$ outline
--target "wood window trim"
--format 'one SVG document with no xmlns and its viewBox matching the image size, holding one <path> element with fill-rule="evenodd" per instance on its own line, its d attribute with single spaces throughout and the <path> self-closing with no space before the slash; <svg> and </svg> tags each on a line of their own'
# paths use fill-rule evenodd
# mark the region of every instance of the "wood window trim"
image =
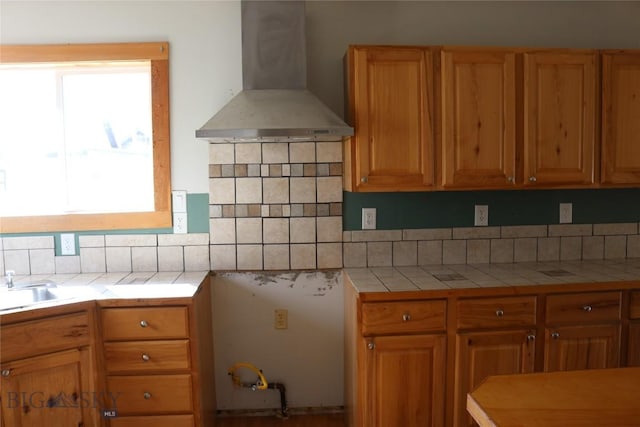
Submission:
<svg viewBox="0 0 640 427">
<path fill-rule="evenodd" d="M 169 46 L 167 42 L 152 42 L 146 43 L 75 44 L 61 45 L 0 45 L 0 63 L 22 63 L 115 60 L 151 60 L 152 119 L 154 180 L 154 211 L 146 212 L 111 213 L 99 214 L 75 214 L 20 217 L 0 217 L 0 233 L 16 233 L 130 229 L 160 228 L 171 227 L 172 221 L 171 211 L 169 93 Z"/>
</svg>

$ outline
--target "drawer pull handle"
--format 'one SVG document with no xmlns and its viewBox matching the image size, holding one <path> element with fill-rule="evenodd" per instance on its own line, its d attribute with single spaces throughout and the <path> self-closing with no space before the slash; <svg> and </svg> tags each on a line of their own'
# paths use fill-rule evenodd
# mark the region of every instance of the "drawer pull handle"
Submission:
<svg viewBox="0 0 640 427">
<path fill-rule="evenodd" d="M 528 342 L 534 341 L 536 337 L 534 334 L 530 334 L 526 336 L 528 337 L 526 338 Z"/>
<path fill-rule="evenodd" d="M 402 319 L 405 323 L 406 322 L 411 320 L 411 315 L 409 313 L 404 313 L 406 314 L 403 314 Z"/>
<path fill-rule="evenodd" d="M 140 320 L 140 326 L 144 328 L 148 326 L 148 322 L 146 320 L 142 320 L 141 322 Z"/>
<path fill-rule="evenodd" d="M 142 355 L 142 360 L 146 362 L 150 360 L 150 356 L 148 354 L 144 353 Z"/>
<path fill-rule="evenodd" d="M 143 395 L 144 399 L 148 400 L 151 399 L 152 396 L 151 393 L 148 392 L 144 392 Z"/>
<path fill-rule="evenodd" d="M 501 317 L 504 316 L 504 311 L 502 309 L 498 309 L 497 311 L 496 309 L 496 315 L 497 317 Z"/>
<path fill-rule="evenodd" d="M 9 370 L 11 369 L 3 369 L 1 372 L 2 377 L 7 377 L 9 376 L 11 371 Z"/>
<path fill-rule="evenodd" d="M 551 335 L 552 338 L 554 339 L 558 339 L 560 335 L 558 332 L 553 332 Z"/>
<path fill-rule="evenodd" d="M 373 342 L 369 342 L 367 346 L 369 350 L 371 350 L 375 349 L 375 344 Z"/>
<path fill-rule="evenodd" d="M 529 179 L 530 182 L 536 182 L 537 180 L 538 179 L 534 176 L 530 176 Z"/>
<path fill-rule="evenodd" d="M 591 312 L 593 308 L 592 307 L 591 305 L 586 305 L 582 307 L 585 312 Z"/>
</svg>

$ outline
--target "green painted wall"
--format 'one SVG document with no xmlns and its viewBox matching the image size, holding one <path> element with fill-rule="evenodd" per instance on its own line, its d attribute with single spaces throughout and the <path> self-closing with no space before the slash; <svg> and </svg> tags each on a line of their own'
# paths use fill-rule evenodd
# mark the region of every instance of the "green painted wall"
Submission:
<svg viewBox="0 0 640 427">
<path fill-rule="evenodd" d="M 489 205 L 489 226 L 555 224 L 559 223 L 559 203 L 573 203 L 573 223 L 599 223 L 636 222 L 640 221 L 640 189 L 590 189 L 586 190 L 524 190 L 444 192 L 382 193 L 358 193 L 344 192 L 344 230 L 361 230 L 361 209 L 367 207 L 377 208 L 377 229 L 405 229 L 473 226 L 474 204 Z"/>
<path fill-rule="evenodd" d="M 196 193 L 187 195 L 188 229 L 188 233 L 209 233 L 209 198 L 208 193 Z M 69 230 L 68 232 L 76 234 L 76 247 L 78 247 L 78 235 L 113 234 L 166 234 L 174 232 L 172 228 L 155 228 L 153 229 L 132 229 L 112 230 L 78 231 Z M 48 236 L 53 235 L 55 240 L 55 251 L 56 255 L 61 255 L 60 250 L 60 232 L 41 232 L 39 233 L 25 233 L 3 234 L 2 237 L 31 236 Z"/>
</svg>

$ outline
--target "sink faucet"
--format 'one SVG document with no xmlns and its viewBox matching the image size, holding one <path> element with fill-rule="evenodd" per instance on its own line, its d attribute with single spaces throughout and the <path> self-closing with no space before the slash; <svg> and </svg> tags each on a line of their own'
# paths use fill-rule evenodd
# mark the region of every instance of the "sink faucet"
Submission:
<svg viewBox="0 0 640 427">
<path fill-rule="evenodd" d="M 13 276 L 15 275 L 15 271 L 11 270 L 8 270 L 5 272 L 6 276 L 6 282 L 7 286 L 9 289 L 14 287 L 13 280 Z"/>
</svg>

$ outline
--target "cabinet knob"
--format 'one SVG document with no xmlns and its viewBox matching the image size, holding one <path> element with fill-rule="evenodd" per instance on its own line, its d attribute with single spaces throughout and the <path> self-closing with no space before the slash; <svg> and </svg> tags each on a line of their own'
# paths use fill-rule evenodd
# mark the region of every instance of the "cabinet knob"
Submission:
<svg viewBox="0 0 640 427">
<path fill-rule="evenodd" d="M 144 353 L 142 355 L 142 360 L 145 361 L 145 362 L 150 360 L 150 356 L 148 354 Z"/>
<path fill-rule="evenodd" d="M 534 341 L 536 337 L 534 334 L 528 334 L 526 338 L 528 342 Z"/>
<path fill-rule="evenodd" d="M 408 313 L 404 313 L 402 317 L 402 319 L 405 323 L 406 322 L 411 320 L 411 315 Z"/>
<path fill-rule="evenodd" d="M 10 369 L 3 369 L 1 372 L 2 377 L 8 377 L 10 375 L 11 371 Z"/>
<path fill-rule="evenodd" d="M 552 338 L 554 339 L 558 339 L 560 335 L 558 332 L 553 332 L 551 335 Z"/>
<path fill-rule="evenodd" d="M 498 309 L 497 311 L 496 309 L 496 316 L 498 317 L 502 317 L 504 315 L 504 311 L 502 309 Z"/>
<path fill-rule="evenodd" d="M 151 393 L 148 392 L 144 392 L 143 395 L 144 399 L 148 400 L 151 399 L 152 396 Z"/>
<path fill-rule="evenodd" d="M 367 183 L 368 181 L 368 177 L 364 176 L 362 177 L 360 178 L 362 179 L 360 179 L 362 183 Z"/>
<path fill-rule="evenodd" d="M 509 176 L 508 175 L 507 180 L 509 183 L 513 183 L 514 182 L 514 178 L 513 176 Z"/>
<path fill-rule="evenodd" d="M 587 305 L 583 306 L 583 311 L 587 312 L 591 312 L 593 308 L 592 307 L 591 305 Z"/>
<path fill-rule="evenodd" d="M 536 182 L 537 180 L 538 179 L 534 176 L 530 176 L 529 179 L 530 182 Z"/>
<path fill-rule="evenodd" d="M 369 342 L 371 343 L 368 343 L 367 347 L 370 351 L 371 350 L 375 349 L 375 344 L 373 342 Z"/>
<path fill-rule="evenodd" d="M 140 320 L 140 326 L 144 328 L 148 326 L 148 322 L 146 320 L 142 320 L 141 322 Z"/>
</svg>

